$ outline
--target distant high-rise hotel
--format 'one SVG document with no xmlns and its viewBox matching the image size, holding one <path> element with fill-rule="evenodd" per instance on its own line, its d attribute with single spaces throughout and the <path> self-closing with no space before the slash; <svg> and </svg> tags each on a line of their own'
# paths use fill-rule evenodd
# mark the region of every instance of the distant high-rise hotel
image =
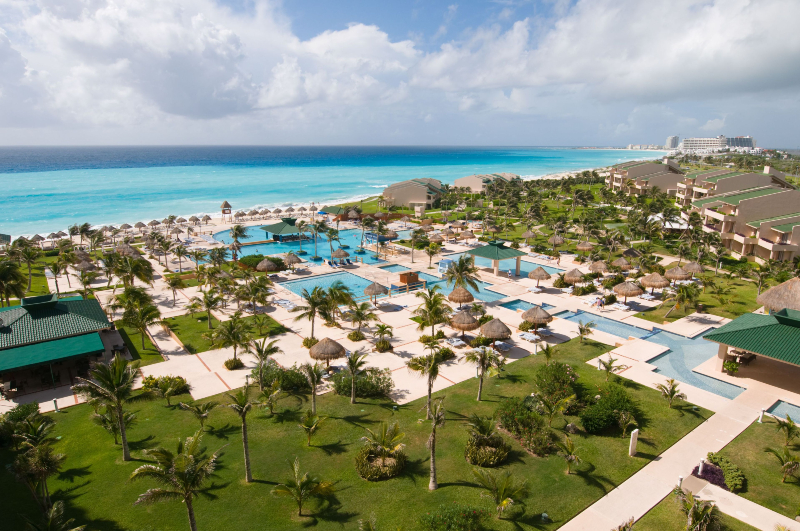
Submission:
<svg viewBox="0 0 800 531">
<path fill-rule="evenodd" d="M 728 148 L 743 148 L 756 149 L 756 140 L 750 136 L 741 136 L 728 138 L 723 135 L 717 137 L 709 138 L 686 138 L 681 142 L 680 147 L 683 151 L 717 151 L 724 150 Z"/>
<path fill-rule="evenodd" d="M 728 148 L 729 147 L 756 148 L 756 141 L 753 137 L 749 136 L 739 136 L 735 137 L 726 139 Z"/>
<path fill-rule="evenodd" d="M 678 147 L 679 141 L 679 137 L 677 136 L 669 136 L 666 141 L 665 146 L 666 149 L 675 149 Z"/>
</svg>

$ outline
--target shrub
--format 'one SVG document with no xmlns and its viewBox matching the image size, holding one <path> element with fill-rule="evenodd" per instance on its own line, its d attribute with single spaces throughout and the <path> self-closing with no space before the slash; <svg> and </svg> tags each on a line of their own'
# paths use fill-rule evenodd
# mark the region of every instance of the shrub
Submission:
<svg viewBox="0 0 800 531">
<path fill-rule="evenodd" d="M 465 449 L 465 458 L 468 463 L 485 468 L 498 466 L 506 460 L 512 448 L 499 434 L 495 434 L 490 437 L 482 437 L 479 439 L 472 435 L 470 436 Z"/>
<path fill-rule="evenodd" d="M 262 384 L 265 388 L 269 388 L 277 380 L 281 389 L 287 391 L 305 391 L 310 389 L 307 381 L 304 375 L 297 369 L 296 365 L 286 369 L 277 364 L 274 360 L 269 359 L 263 371 L 263 379 Z M 256 368 L 251 373 L 251 377 L 254 382 L 258 382 L 258 372 Z"/>
<path fill-rule="evenodd" d="M 355 463 L 356 470 L 360 477 L 368 481 L 378 481 L 395 477 L 401 473 L 406 463 L 406 455 L 402 450 L 394 452 L 388 456 L 384 460 L 378 456 L 376 449 L 369 446 L 365 446 L 356 454 Z"/>
<path fill-rule="evenodd" d="M 482 522 L 489 518 L 490 512 L 482 508 L 459 504 L 454 502 L 453 504 L 442 504 L 435 510 L 421 516 L 419 521 L 422 531 L 478 531 L 482 529 Z"/>
<path fill-rule="evenodd" d="M 552 447 L 553 436 L 548 429 L 544 418 L 536 412 L 531 410 L 523 399 L 514 397 L 504 400 L 498 408 L 496 415 L 502 427 L 514 436 L 524 448 L 536 455 L 542 456 L 547 454 Z"/>
<path fill-rule="evenodd" d="M 725 483 L 731 492 L 736 492 L 743 489 L 746 483 L 746 479 L 742 471 L 727 458 L 713 452 L 709 452 L 707 455 L 707 461 L 721 468 L 723 472 Z"/>
<path fill-rule="evenodd" d="M 618 411 L 627 411 L 634 415 L 634 417 L 638 417 L 638 408 L 633 400 L 625 389 L 620 384 L 610 383 L 607 388 L 600 393 L 601 398 L 595 403 L 587 407 L 580 415 L 581 422 L 586 432 L 591 433 L 598 433 L 613 426 L 618 427 L 617 421 L 619 416 Z"/>
<path fill-rule="evenodd" d="M 482 347 L 487 346 L 492 346 L 493 340 L 482 335 L 478 335 L 471 341 L 470 345 L 474 348 Z"/>
<path fill-rule="evenodd" d="M 573 291 L 573 295 L 579 296 L 597 292 L 597 287 L 593 284 L 589 284 L 583 286 L 575 287 Z"/>
<path fill-rule="evenodd" d="M 30 417 L 30 416 L 38 414 L 40 411 L 38 402 L 33 402 L 26 404 L 21 404 L 14 407 L 5 414 L 5 420 L 11 422 L 20 422 Z"/>
<path fill-rule="evenodd" d="M 445 338 L 446 336 L 443 330 L 437 330 L 434 336 L 429 336 L 431 335 L 424 334 L 419 337 L 419 342 L 424 344 L 433 341 L 437 341 Z"/>
<path fill-rule="evenodd" d="M 494 318 L 493 316 L 489 314 L 485 314 L 478 318 L 478 322 L 481 326 L 493 320 Z"/>
<path fill-rule="evenodd" d="M 48 257 L 53 257 L 58 256 L 60 251 L 58 249 L 54 249 L 52 250 L 44 251 L 43 256 Z"/>
<path fill-rule="evenodd" d="M 356 381 L 356 396 L 363 398 L 377 398 L 388 397 L 394 386 L 390 370 L 386 369 L 368 368 Z M 350 397 L 352 377 L 346 371 L 342 371 L 335 374 L 331 379 L 335 394 Z"/>
<path fill-rule="evenodd" d="M 612 277 L 605 279 L 602 283 L 603 287 L 607 289 L 611 289 L 615 286 L 625 281 L 625 277 L 621 274 L 617 274 Z"/>
<path fill-rule="evenodd" d="M 528 331 L 534 328 L 535 326 L 534 324 L 523 320 L 518 327 L 518 331 L 524 332 Z"/>
<path fill-rule="evenodd" d="M 559 274 L 553 283 L 553 287 L 561 289 L 561 288 L 565 288 L 569 285 L 565 282 L 564 278 L 564 274 Z"/>
<path fill-rule="evenodd" d="M 312 337 L 307 337 L 303 339 L 302 345 L 305 347 L 310 349 L 312 347 L 317 343 L 319 342 L 319 339 Z"/>
<path fill-rule="evenodd" d="M 187 382 L 183 377 L 179 376 L 167 375 L 158 377 L 152 376 L 146 376 L 143 380 L 142 389 L 148 391 L 158 389 L 162 387 L 162 385 L 176 384 L 177 389 L 175 394 L 183 394 L 189 392 L 189 386 Z"/>
<path fill-rule="evenodd" d="M 439 353 L 440 358 L 444 361 L 448 361 L 456 358 L 456 356 L 454 352 L 451 348 L 447 347 L 444 347 L 440 348 Z"/>
<path fill-rule="evenodd" d="M 365 337 L 363 333 L 357 330 L 354 330 L 347 335 L 348 339 L 355 342 L 361 341 L 365 339 Z"/>
<path fill-rule="evenodd" d="M 394 350 L 391 343 L 388 339 L 384 339 L 376 342 L 375 344 L 375 348 L 377 352 L 386 352 Z"/>
<path fill-rule="evenodd" d="M 554 362 L 547 365 L 543 365 L 539 366 L 534 377 L 534 382 L 537 387 L 539 392 L 545 396 L 558 400 L 576 394 L 576 383 L 578 379 L 578 375 L 570 365 L 559 362 Z"/>
<path fill-rule="evenodd" d="M 604 297 L 604 305 L 608 305 L 616 303 L 618 299 L 617 299 L 616 295 L 612 293 L 613 294 L 608 295 Z"/>
<path fill-rule="evenodd" d="M 243 256 L 239 258 L 238 262 L 243 267 L 255 270 L 258 264 L 264 259 L 264 255 L 260 254 L 255 254 L 253 255 Z"/>
<path fill-rule="evenodd" d="M 244 363 L 238 358 L 232 358 L 225 360 L 224 365 L 227 370 L 234 370 L 239 369 L 244 367 Z"/>
</svg>

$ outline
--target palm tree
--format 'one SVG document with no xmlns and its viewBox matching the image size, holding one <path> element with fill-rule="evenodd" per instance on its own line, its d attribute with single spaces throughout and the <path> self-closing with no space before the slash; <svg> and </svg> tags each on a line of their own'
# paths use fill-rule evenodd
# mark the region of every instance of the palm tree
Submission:
<svg viewBox="0 0 800 531">
<path fill-rule="evenodd" d="M 615 363 L 619 360 L 610 356 L 606 359 L 598 358 L 599 369 L 606 371 L 606 382 L 608 382 L 610 375 L 616 372 L 620 368 Z"/>
<path fill-rule="evenodd" d="M 191 531 L 197 531 L 193 501 L 203 489 L 205 483 L 214 473 L 221 449 L 207 457 L 200 446 L 202 434 L 200 430 L 192 436 L 178 442 L 177 451 L 174 453 L 162 447 L 143 451 L 155 460 L 155 464 L 142 465 L 132 473 L 130 479 L 135 480 L 146 478 L 154 479 L 161 487 L 151 489 L 139 495 L 135 504 L 144 504 L 170 500 L 182 501 L 186 507 Z"/>
<path fill-rule="evenodd" d="M 429 490 L 434 490 L 438 489 L 436 463 L 436 438 L 437 428 L 444 426 L 445 422 L 445 411 L 443 406 L 444 396 L 438 399 L 433 411 L 428 407 L 429 420 L 431 420 L 431 432 L 426 445 L 430 452 L 430 471 Z"/>
<path fill-rule="evenodd" d="M 490 499 L 495 503 L 498 519 L 502 516 L 503 512 L 508 509 L 516 503 L 522 502 L 529 494 L 528 485 L 526 481 L 518 482 L 508 470 L 501 472 L 494 473 L 478 468 L 473 468 L 472 473 L 477 483 L 488 491 L 481 495 Z"/>
<path fill-rule="evenodd" d="M 363 373 L 367 363 L 365 360 L 368 354 L 361 349 L 358 350 L 350 354 L 350 355 L 347 359 L 346 369 L 351 377 L 351 391 L 350 404 L 356 404 L 356 381 L 359 375 Z"/>
<path fill-rule="evenodd" d="M 661 392 L 662 396 L 668 402 L 668 406 L 671 410 L 674 400 L 685 400 L 686 396 L 685 393 L 679 392 L 678 383 L 675 379 L 667 379 L 664 384 L 656 384 L 655 388 Z"/>
<path fill-rule="evenodd" d="M 264 372 L 272 356 L 282 352 L 281 348 L 275 344 L 279 342 L 275 340 L 268 343 L 266 337 L 259 342 L 254 340 L 250 344 L 247 350 L 256 357 L 257 361 L 256 371 L 258 375 L 259 391 L 264 392 L 263 377 Z"/>
<path fill-rule="evenodd" d="M 357 332 L 359 337 L 361 337 L 361 329 L 365 324 L 378 319 L 377 315 L 372 310 L 372 305 L 363 301 L 362 303 L 352 303 L 350 306 L 350 310 L 349 317 L 350 321 L 357 325 Z"/>
<path fill-rule="evenodd" d="M 680 504 L 681 509 L 685 516 L 686 527 L 687 531 L 703 531 L 715 529 L 718 521 L 716 513 L 716 507 L 713 502 L 698 500 L 691 491 L 685 491 L 680 487 L 676 487 L 673 492 L 676 496 Z"/>
<path fill-rule="evenodd" d="M 96 412 L 92 417 L 92 421 L 101 427 L 113 436 L 115 445 L 119 444 L 119 437 L 120 433 L 119 428 L 120 423 L 119 422 L 115 415 L 115 411 L 112 407 L 105 406 L 103 412 Z M 124 415 L 124 422 L 126 429 L 130 429 L 136 421 L 136 415 L 131 412 L 126 412 Z"/>
<path fill-rule="evenodd" d="M 321 312 L 328 302 L 325 292 L 320 287 L 315 286 L 310 293 L 304 288 L 301 295 L 305 302 L 305 305 L 298 305 L 290 311 L 301 313 L 293 319 L 297 321 L 305 319 L 311 322 L 311 338 L 314 339 L 314 331 L 315 319 Z"/>
<path fill-rule="evenodd" d="M 99 273 L 92 271 L 79 271 L 79 281 L 81 285 L 81 295 L 84 300 L 88 300 L 93 292 L 91 285 L 95 281 L 99 278 Z"/>
<path fill-rule="evenodd" d="M 38 248 L 34 247 L 26 247 L 19 250 L 19 253 L 16 255 L 19 260 L 27 266 L 28 272 L 27 292 L 30 292 L 32 280 L 32 268 L 39 260 L 42 254 Z"/>
<path fill-rule="evenodd" d="M 787 415 L 786 421 L 775 416 L 775 420 L 777 424 L 777 431 L 782 431 L 785 435 L 785 442 L 784 446 L 788 446 L 793 439 L 800 435 L 800 427 L 791 419 L 790 415 Z"/>
<path fill-rule="evenodd" d="M 21 299 L 25 293 L 25 278 L 17 263 L 10 260 L 2 260 L 0 263 L 0 301 L 5 300 L 6 306 L 10 306 L 10 298 L 13 297 Z"/>
<path fill-rule="evenodd" d="M 560 414 L 563 414 L 576 398 L 575 394 L 568 396 L 559 398 L 557 395 L 549 395 L 539 394 L 537 398 L 545 416 L 548 418 L 548 427 L 552 427 L 552 423 L 555 417 Z"/>
<path fill-rule="evenodd" d="M 64 510 L 65 506 L 63 501 L 59 500 L 54 503 L 51 508 L 44 513 L 39 522 L 35 522 L 22 515 L 19 516 L 25 521 L 25 531 L 84 531 L 87 527 L 84 525 L 73 527 L 74 523 L 74 519 L 64 519 Z"/>
<path fill-rule="evenodd" d="M 453 262 L 444 274 L 447 284 L 455 288 L 460 287 L 467 289 L 471 289 L 476 292 L 480 290 L 477 283 L 479 269 L 475 264 L 473 256 L 464 254 L 459 257 L 457 261 Z"/>
<path fill-rule="evenodd" d="M 212 310 L 218 310 L 224 300 L 218 295 L 214 289 L 211 289 L 205 292 L 202 292 L 202 297 L 195 297 L 191 300 L 198 304 L 201 309 L 207 313 L 207 322 L 209 331 L 213 328 L 212 323 Z"/>
<path fill-rule="evenodd" d="M 237 249 L 240 245 L 240 240 L 246 238 L 248 235 L 248 230 L 246 226 L 238 224 L 232 226 L 229 232 L 234 244 L 236 244 L 233 249 Z M 237 259 L 237 251 L 235 250 L 233 252 L 233 257 L 234 263 Z"/>
<path fill-rule="evenodd" d="M 247 415 L 252 409 L 253 403 L 250 399 L 249 394 L 249 386 L 244 387 L 235 393 L 225 393 L 231 403 L 227 405 L 237 414 L 241 420 L 241 426 L 244 455 L 245 477 L 246 483 L 253 482 L 251 469 L 248 438 L 247 423 L 246 419 Z"/>
<path fill-rule="evenodd" d="M 58 276 L 60 275 L 61 271 L 57 260 L 56 262 L 45 265 L 45 268 L 50 271 L 53 277 L 57 293 L 57 296 L 60 296 L 60 292 L 58 282 Z M 0 286 L 0 295 L 2 294 L 2 290 Z M 2 265 L 0 265 L 0 271 L 2 271 Z M 2 280 L 0 280 L 0 283 L 2 283 Z"/>
<path fill-rule="evenodd" d="M 162 322 L 160 311 L 155 305 L 149 304 L 137 306 L 124 310 L 122 321 L 125 325 L 135 329 L 140 333 L 141 339 L 142 349 L 145 350 L 145 339 L 148 327 Z"/>
<path fill-rule="evenodd" d="M 594 322 L 590 321 L 584 324 L 585 323 L 580 319 L 578 328 L 579 338 L 579 342 L 582 343 L 584 338 L 592 334 L 593 330 L 596 326 Z"/>
<path fill-rule="evenodd" d="M 298 507 L 298 516 L 302 516 L 302 509 L 305 502 L 312 498 L 323 497 L 330 496 L 334 491 L 333 483 L 321 480 L 316 477 L 300 471 L 300 466 L 299 459 L 296 457 L 294 463 L 289 463 L 292 472 L 292 476 L 288 480 L 272 489 L 271 494 L 277 497 L 286 497 L 294 499 Z"/>
<path fill-rule="evenodd" d="M 261 405 L 269 410 L 271 416 L 274 414 L 274 408 L 281 394 L 280 383 L 280 379 L 276 378 L 271 384 L 269 389 L 262 391 L 259 397 L 259 401 Z"/>
<path fill-rule="evenodd" d="M 339 242 L 339 231 L 334 228 L 328 228 L 325 232 L 325 236 L 327 239 L 329 244 L 330 250 L 331 256 L 333 252 L 333 241 Z"/>
<path fill-rule="evenodd" d="M 64 454 L 56 453 L 50 443 L 44 443 L 36 446 L 31 446 L 24 452 L 18 455 L 11 466 L 11 470 L 15 477 L 27 487 L 42 511 L 46 513 L 51 507 L 50 491 L 47 483 L 48 479 L 59 472 L 66 458 Z"/>
<path fill-rule="evenodd" d="M 316 404 L 317 386 L 320 384 L 324 374 L 324 370 L 318 362 L 313 365 L 306 363 L 299 367 L 300 372 L 304 375 L 311 389 L 311 395 L 312 399 L 311 404 L 311 412 L 316 415 Z"/>
<path fill-rule="evenodd" d="M 221 322 L 217 328 L 212 332 L 208 334 L 214 346 L 221 348 L 233 347 L 233 360 L 237 359 L 237 348 L 247 349 L 251 339 L 251 331 L 247 322 L 243 320 L 237 312 L 229 320 Z"/>
<path fill-rule="evenodd" d="M 426 344 L 426 349 L 430 350 L 431 354 L 413 357 L 405 363 L 409 371 L 416 372 L 421 377 L 425 377 L 427 381 L 427 386 L 426 419 L 430 420 L 432 412 L 431 403 L 432 388 L 435 381 L 438 377 L 440 368 L 444 362 L 439 352 L 439 346 L 434 342 Z"/>
<path fill-rule="evenodd" d="M 173 255 L 178 259 L 179 263 L 179 274 L 182 273 L 182 260 L 188 256 L 189 256 L 189 252 L 187 248 L 182 245 L 176 245 L 172 250 Z"/>
<path fill-rule="evenodd" d="M 375 450 L 376 454 L 381 457 L 381 465 L 385 464 L 386 457 L 390 456 L 404 449 L 406 445 L 401 442 L 406 435 L 400 431 L 398 421 L 390 425 L 386 422 L 381 422 L 380 430 L 373 432 L 371 429 L 365 428 L 368 434 L 360 439 L 368 446 Z"/>
<path fill-rule="evenodd" d="M 179 276 L 172 276 L 166 278 L 166 287 L 172 291 L 173 297 L 173 308 L 176 303 L 176 296 L 178 290 L 186 288 L 186 284 L 183 279 Z"/>
<path fill-rule="evenodd" d="M 539 349 L 538 353 L 543 355 L 546 361 L 546 365 L 549 365 L 549 363 L 556 353 L 556 348 L 549 344 L 545 344 L 545 346 Z"/>
<path fill-rule="evenodd" d="M 73 393 L 84 396 L 89 399 L 93 399 L 115 410 L 115 415 L 119 423 L 119 430 L 123 452 L 123 461 L 131 461 L 124 420 L 125 416 L 125 405 L 153 398 L 152 393 L 145 391 L 133 395 L 133 387 L 138 374 L 139 363 L 135 361 L 128 361 L 118 353 L 109 364 L 104 363 L 96 364 L 89 374 L 91 379 L 76 377 L 76 384 L 71 387 Z"/>
<path fill-rule="evenodd" d="M 476 365 L 478 372 L 479 383 L 477 401 L 482 401 L 482 391 L 485 374 L 488 370 L 490 377 L 502 367 L 503 363 L 499 356 L 496 354 L 495 350 L 487 347 L 480 347 L 469 352 L 464 356 L 464 361 Z"/>
<path fill-rule="evenodd" d="M 164 240 L 158 243 L 158 247 L 160 251 L 164 254 L 164 267 L 169 269 L 168 260 L 168 254 L 172 249 L 173 243 L 168 240 Z"/>
<path fill-rule="evenodd" d="M 780 463 L 782 476 L 782 483 L 785 483 L 786 478 L 790 476 L 794 476 L 800 468 L 800 457 L 791 453 L 787 447 L 783 447 L 780 451 L 772 448 L 765 448 L 764 452 L 774 455 Z"/>
<path fill-rule="evenodd" d="M 200 430 L 204 431 L 204 425 L 208 418 L 211 411 L 220 405 L 214 401 L 209 401 L 201 403 L 195 402 L 189 404 L 182 402 L 178 405 L 182 410 L 187 411 L 193 414 L 200 424 Z"/>
<path fill-rule="evenodd" d="M 298 238 L 299 250 L 299 254 L 304 254 L 302 247 L 302 240 L 303 242 L 305 232 L 308 230 L 308 223 L 303 220 L 298 220 L 295 225 L 295 226 L 298 231 L 299 240 Z"/>
<path fill-rule="evenodd" d="M 298 426 L 306 432 L 307 438 L 307 446 L 311 447 L 311 439 L 313 435 L 320 427 L 322 423 L 327 417 L 320 417 L 310 409 L 301 417 L 301 422 Z"/>
<path fill-rule="evenodd" d="M 314 236 L 314 259 L 319 258 L 317 250 L 317 243 L 319 235 L 320 235 L 326 232 L 328 228 L 327 224 L 322 220 L 316 222 L 311 224 L 310 230 Z"/>
<path fill-rule="evenodd" d="M 557 442 L 556 445 L 559 449 L 559 453 L 565 460 L 567 464 L 567 474 L 571 474 L 571 467 L 573 464 L 577 465 L 582 463 L 582 459 L 577 455 L 574 443 L 569 435 L 565 435 L 565 439 L 564 442 Z"/>
<path fill-rule="evenodd" d="M 420 332 L 427 326 L 431 326 L 431 337 L 435 336 L 435 324 L 444 323 L 452 312 L 452 308 L 446 304 L 446 300 L 444 296 L 440 291 L 440 287 L 438 284 L 424 291 L 420 291 L 415 294 L 416 297 L 422 299 L 422 304 L 414 310 L 413 314 L 421 319 L 417 328 Z"/>
<path fill-rule="evenodd" d="M 411 258 L 411 263 L 414 263 L 414 256 L 415 244 L 417 240 L 426 237 L 426 235 L 424 231 L 420 229 L 413 229 L 410 234 Z"/>
<path fill-rule="evenodd" d="M 683 284 L 678 286 L 676 290 L 665 298 L 662 304 L 672 300 L 675 302 L 674 306 L 664 315 L 665 319 L 674 310 L 684 306 L 684 314 L 686 308 L 692 305 L 696 305 L 700 295 L 698 287 L 694 284 Z"/>
<path fill-rule="evenodd" d="M 440 252 L 441 248 L 440 244 L 436 243 L 431 243 L 426 247 L 425 247 L 424 251 L 429 258 L 429 269 L 433 268 L 432 267 L 432 259 Z"/>
<path fill-rule="evenodd" d="M 207 258 L 207 253 L 202 250 L 197 249 L 189 252 L 188 254 L 191 259 L 195 262 L 195 268 L 196 272 L 199 269 L 201 261 L 205 261 Z"/>
</svg>

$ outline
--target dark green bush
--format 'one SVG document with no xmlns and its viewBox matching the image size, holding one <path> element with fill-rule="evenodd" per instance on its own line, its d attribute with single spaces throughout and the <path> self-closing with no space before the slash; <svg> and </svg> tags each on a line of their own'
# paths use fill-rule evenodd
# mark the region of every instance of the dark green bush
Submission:
<svg viewBox="0 0 800 531">
<path fill-rule="evenodd" d="M 447 347 L 442 347 L 439 351 L 439 356 L 443 361 L 447 361 L 457 358 L 454 352 L 451 348 Z"/>
<path fill-rule="evenodd" d="M 483 325 L 493 320 L 494 318 L 493 316 L 489 314 L 485 314 L 478 318 L 479 325 Z"/>
<path fill-rule="evenodd" d="M 27 404 L 21 404 L 14 407 L 5 414 L 5 420 L 12 422 L 20 422 L 31 416 L 39 413 L 40 411 L 38 402 L 32 402 Z"/>
<path fill-rule="evenodd" d="M 731 492 L 736 492 L 741 490 L 745 487 L 746 479 L 742 471 L 727 458 L 713 452 L 709 452 L 707 455 L 707 460 L 711 463 L 721 468 L 723 472 L 725 483 L 728 488 Z"/>
<path fill-rule="evenodd" d="M 564 274 L 558 274 L 557 278 L 555 279 L 553 283 L 553 287 L 558 288 L 558 289 L 565 288 L 569 286 L 565 281 L 564 278 Z"/>
<path fill-rule="evenodd" d="M 347 335 L 348 339 L 355 342 L 361 341 L 365 339 L 365 337 L 363 333 L 357 330 L 354 330 Z"/>
<path fill-rule="evenodd" d="M 602 283 L 603 287 L 607 289 L 611 289 L 615 286 L 625 281 L 625 277 L 621 274 L 617 274 L 612 277 L 606 278 Z"/>
<path fill-rule="evenodd" d="M 385 460 L 381 458 L 375 448 L 369 446 L 365 446 L 356 454 L 355 463 L 356 470 L 360 477 L 369 481 L 378 481 L 395 477 L 401 473 L 405 465 L 407 459 L 405 454 L 402 450 L 394 452 L 387 456 Z"/>
<path fill-rule="evenodd" d="M 535 324 L 523 320 L 518 327 L 519 331 L 525 332 L 535 328 Z"/>
<path fill-rule="evenodd" d="M 58 249 L 54 249 L 52 250 L 44 251 L 43 256 L 48 257 L 54 257 L 59 255 L 59 251 Z"/>
<path fill-rule="evenodd" d="M 386 369 L 368 368 L 356 381 L 356 396 L 363 398 L 379 398 L 388 397 L 394 386 L 390 370 Z M 342 371 L 335 374 L 331 379 L 335 393 L 342 396 L 350 396 L 352 379 L 349 373 Z"/>
<path fill-rule="evenodd" d="M 177 388 L 177 394 L 189 393 L 189 386 L 187 382 L 183 377 L 179 376 L 166 375 L 160 377 L 150 376 L 146 376 L 143 381 L 142 386 L 143 390 L 155 390 L 171 384 L 175 384 Z"/>
<path fill-rule="evenodd" d="M 543 417 L 528 407 L 525 400 L 516 397 L 503 400 L 497 410 L 496 416 L 501 426 L 517 439 L 524 448 L 539 456 L 546 455 L 552 448 L 553 437 L 549 430 Z"/>
<path fill-rule="evenodd" d="M 422 515 L 419 520 L 420 526 L 423 531 L 480 531 L 482 528 L 482 522 L 486 520 L 490 517 L 490 512 L 483 508 L 459 504 L 455 502 L 451 504 L 442 504 L 435 510 Z"/>
<path fill-rule="evenodd" d="M 286 369 L 277 364 L 274 360 L 269 359 L 263 371 L 263 377 L 262 384 L 265 388 L 269 388 L 277 379 L 280 383 L 279 385 L 282 390 L 289 391 L 304 391 L 311 390 L 304 375 L 297 369 L 296 365 Z M 256 383 L 258 382 L 258 369 L 253 369 L 251 373 L 252 380 Z"/>
<path fill-rule="evenodd" d="M 232 358 L 225 360 L 224 365 L 227 370 L 234 370 L 239 369 L 244 367 L 244 364 L 241 359 L 237 358 Z"/>
<path fill-rule="evenodd" d="M 573 291 L 573 295 L 580 296 L 588 294 L 598 292 L 597 287 L 593 284 L 587 284 L 587 285 L 575 287 Z"/>
<path fill-rule="evenodd" d="M 305 347 L 310 349 L 312 347 L 317 343 L 319 342 L 319 339 L 310 337 L 303 338 L 302 345 Z"/>
<path fill-rule="evenodd" d="M 618 411 L 627 411 L 632 413 L 634 417 L 638 417 L 638 408 L 635 402 L 624 388 L 620 384 L 610 383 L 605 389 L 600 392 L 601 399 L 587 407 L 580 415 L 581 422 L 586 432 L 591 433 L 599 433 L 611 427 L 618 427 L 617 421 L 619 416 Z"/>
<path fill-rule="evenodd" d="M 473 435 L 470 436 L 465 449 L 465 459 L 470 464 L 486 468 L 499 466 L 506 460 L 512 448 L 498 433 L 488 438 L 483 437 L 477 438 Z"/>
<path fill-rule="evenodd" d="M 570 396 L 576 394 L 578 375 L 570 365 L 559 362 L 554 362 L 547 365 L 542 365 L 538 367 L 534 378 L 534 382 L 539 392 L 545 396 L 559 400 Z"/>
<path fill-rule="evenodd" d="M 253 255 L 243 256 L 239 258 L 239 264 L 248 268 L 255 270 L 257 265 L 264 259 L 264 255 L 260 254 L 255 254 Z"/>
<path fill-rule="evenodd" d="M 377 352 L 386 352 L 394 350 L 391 343 L 388 339 L 384 339 L 376 342 L 375 344 L 375 348 Z"/>
<path fill-rule="evenodd" d="M 604 297 L 604 301 L 605 305 L 608 305 L 613 304 L 617 302 L 617 298 L 615 294 L 611 294 Z"/>
<path fill-rule="evenodd" d="M 470 346 L 474 348 L 482 347 L 487 346 L 492 346 L 493 340 L 482 335 L 478 335 L 470 342 Z"/>
</svg>

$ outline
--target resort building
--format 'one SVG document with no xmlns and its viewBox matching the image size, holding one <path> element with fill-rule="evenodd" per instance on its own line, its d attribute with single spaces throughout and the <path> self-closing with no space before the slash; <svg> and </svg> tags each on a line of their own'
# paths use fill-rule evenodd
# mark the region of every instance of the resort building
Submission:
<svg viewBox="0 0 800 531">
<path fill-rule="evenodd" d="M 676 203 L 685 206 L 690 205 L 694 200 L 707 198 L 711 196 L 741 190 L 769 186 L 787 189 L 793 188 L 785 180 L 783 174 L 767 166 L 762 173 L 734 171 L 730 169 L 718 169 L 686 174 L 682 181 L 677 184 Z"/>
<path fill-rule="evenodd" d="M 679 149 L 685 152 L 714 152 L 723 151 L 730 148 L 747 148 L 752 149 L 756 148 L 756 140 L 750 136 L 741 136 L 728 138 L 723 135 L 711 138 L 687 138 L 679 145 Z"/>
<path fill-rule="evenodd" d="M 383 192 L 383 197 L 388 205 L 411 207 L 423 207 L 428 208 L 432 207 L 434 202 L 440 198 L 444 192 L 440 181 L 432 178 L 418 178 L 395 183 L 385 188 Z"/>
<path fill-rule="evenodd" d="M 84 300 L 79 297 L 59 299 L 56 294 L 36 297 L 23 298 L 20 305 L 0 309 L 0 367 L 5 393 L 12 397 L 20 394 L 39 391 L 72 384 L 76 376 L 86 375 L 91 363 L 103 356 L 108 360 L 114 351 L 125 350 L 123 339 L 108 320 L 98 301 L 94 299 Z"/>
<path fill-rule="evenodd" d="M 521 177 L 515 174 L 507 173 L 500 173 L 496 174 L 473 175 L 456 179 L 453 186 L 468 188 L 474 193 L 482 193 L 486 192 L 487 186 L 499 181 L 507 183 L 513 181 L 520 181 Z"/>
<path fill-rule="evenodd" d="M 665 143 L 665 149 L 675 149 L 678 147 L 679 143 L 679 136 L 675 135 L 668 137 Z"/>
<path fill-rule="evenodd" d="M 261 230 L 265 231 L 265 240 L 286 241 L 296 240 L 300 239 L 300 232 L 296 225 L 297 219 L 293 218 L 282 218 L 280 222 L 259 227 Z"/>
<path fill-rule="evenodd" d="M 684 175 L 676 162 L 664 156 L 662 162 L 640 161 L 627 162 L 613 166 L 606 179 L 606 185 L 613 190 L 622 190 L 632 195 L 639 195 L 644 194 L 656 187 L 661 191 L 675 196 L 677 190 L 677 184 L 682 181 Z"/>
<path fill-rule="evenodd" d="M 11 241 L 11 236 L 9 235 L 4 234 L 0 234 L 0 250 L 4 250 L 5 249 L 10 245 Z"/>
</svg>

